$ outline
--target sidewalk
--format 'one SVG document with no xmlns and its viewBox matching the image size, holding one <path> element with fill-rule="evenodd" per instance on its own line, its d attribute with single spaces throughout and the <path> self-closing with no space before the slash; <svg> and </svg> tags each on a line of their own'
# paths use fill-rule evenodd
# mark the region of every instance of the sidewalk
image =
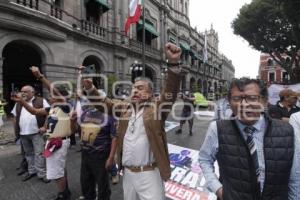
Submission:
<svg viewBox="0 0 300 200">
<path fill-rule="evenodd" d="M 14 143 L 15 138 L 12 120 L 7 120 L 4 125 L 0 134 L 0 200 L 51 200 L 55 198 L 57 193 L 56 183 L 53 181 L 50 183 L 46 184 L 42 182 L 36 177 L 32 178 L 32 179 L 25 182 L 21 182 L 22 176 L 17 176 L 16 168 L 19 166 L 21 159 L 20 151 L 20 147 Z M 68 155 L 67 166 L 69 186 L 72 194 L 70 199 L 74 200 L 81 195 L 80 180 L 80 173 L 81 153 L 75 150 L 80 148 L 78 142 L 76 147 L 69 148 Z M 111 200 L 123 200 L 122 180 L 120 180 L 119 184 L 115 185 L 111 185 L 111 192 L 112 190 Z"/>
<path fill-rule="evenodd" d="M 0 134 L 0 145 L 4 145 L 10 143 L 14 143 L 15 138 L 14 131 L 13 122 L 11 118 L 9 119 L 4 120 L 4 124 L 1 129 Z"/>
<path fill-rule="evenodd" d="M 16 173 L 17 173 L 16 168 L 21 160 L 21 156 L 19 154 L 19 146 L 13 145 L 8 145 L 2 152 L 0 155 L 0 200 L 49 200 L 54 199 L 57 193 L 56 185 L 54 181 L 50 183 L 46 184 L 42 182 L 36 177 L 32 178 L 32 179 L 25 182 L 21 181 L 22 176 L 17 176 Z M 68 172 L 69 186 L 72 194 L 70 199 L 74 200 L 79 197 L 81 193 L 80 182 L 80 173 L 81 153 L 76 151 L 74 147 L 68 151 L 67 170 Z M 122 180 L 116 185 L 111 185 L 111 189 L 112 193 L 111 198 L 113 200 L 123 200 Z M 3 179 L 1 181 L 1 175 Z"/>
</svg>

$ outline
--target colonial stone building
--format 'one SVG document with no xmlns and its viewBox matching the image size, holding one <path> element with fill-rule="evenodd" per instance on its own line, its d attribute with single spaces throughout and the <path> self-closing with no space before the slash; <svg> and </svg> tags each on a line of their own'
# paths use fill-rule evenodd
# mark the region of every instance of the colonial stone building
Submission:
<svg viewBox="0 0 300 200">
<path fill-rule="evenodd" d="M 118 80 L 130 80 L 134 77 L 141 75 L 142 49 L 142 21 L 132 26 L 127 36 L 123 33 L 124 25 L 128 12 L 129 0 L 0 0 L 0 85 L 7 100 L 13 88 L 19 88 L 25 84 L 31 84 L 40 89 L 40 83 L 33 78 L 28 68 L 33 65 L 40 67 L 41 71 L 51 80 L 62 80 L 67 81 L 76 79 L 76 67 L 83 65 L 95 65 L 97 72 L 115 75 Z M 184 64 L 183 70 L 182 89 L 190 89 L 199 90 L 206 95 L 210 92 L 218 93 L 221 89 L 220 85 L 232 79 L 234 75 L 234 68 L 230 60 L 218 52 L 218 34 L 212 29 L 203 34 L 191 27 L 189 19 L 189 0 L 145 0 L 145 39 L 146 43 L 145 50 L 145 74 L 154 81 L 156 90 L 159 91 L 163 83 L 166 67 L 165 57 L 163 53 L 164 44 L 168 41 L 175 43 L 183 49 L 182 60 Z M 207 35 L 207 61 L 203 62 L 203 53 L 205 34 Z"/>
</svg>

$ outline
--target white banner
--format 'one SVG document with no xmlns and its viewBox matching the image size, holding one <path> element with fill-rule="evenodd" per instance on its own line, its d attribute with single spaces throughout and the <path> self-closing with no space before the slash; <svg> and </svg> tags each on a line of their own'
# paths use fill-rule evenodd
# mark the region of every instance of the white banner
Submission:
<svg viewBox="0 0 300 200">
<path fill-rule="evenodd" d="M 300 84 L 288 85 L 271 84 L 268 89 L 268 92 L 269 96 L 268 100 L 270 104 L 275 105 L 280 98 L 279 99 L 279 94 L 281 90 L 286 89 L 290 89 L 296 92 L 300 92 Z"/>
</svg>

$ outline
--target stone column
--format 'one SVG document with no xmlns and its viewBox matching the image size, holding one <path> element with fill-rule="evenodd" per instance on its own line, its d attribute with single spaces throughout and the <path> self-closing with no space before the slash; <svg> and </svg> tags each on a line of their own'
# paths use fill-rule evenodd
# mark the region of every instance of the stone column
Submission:
<svg viewBox="0 0 300 200">
<path fill-rule="evenodd" d="M 0 88 L 3 88 L 3 62 L 4 58 L 2 57 L 0 57 Z"/>
</svg>

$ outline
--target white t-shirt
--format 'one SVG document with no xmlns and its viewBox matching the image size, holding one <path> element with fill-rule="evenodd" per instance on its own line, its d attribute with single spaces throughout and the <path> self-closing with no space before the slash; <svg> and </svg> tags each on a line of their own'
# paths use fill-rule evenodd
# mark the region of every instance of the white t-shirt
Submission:
<svg viewBox="0 0 300 200">
<path fill-rule="evenodd" d="M 294 113 L 290 116 L 289 123 L 293 126 L 296 137 L 298 135 L 300 138 L 300 111 L 295 113 Z"/>
<path fill-rule="evenodd" d="M 38 125 L 37 123 L 36 116 L 30 113 L 23 107 L 22 107 L 20 115 L 19 125 L 20 127 L 20 135 L 28 135 L 36 133 L 40 132 L 39 131 Z M 50 107 L 50 106 L 44 98 L 43 101 L 43 107 Z M 16 112 L 16 103 L 11 113 L 16 117 L 17 113 Z M 31 106 L 33 106 L 32 102 L 35 97 L 34 97 L 27 103 Z"/>
</svg>

